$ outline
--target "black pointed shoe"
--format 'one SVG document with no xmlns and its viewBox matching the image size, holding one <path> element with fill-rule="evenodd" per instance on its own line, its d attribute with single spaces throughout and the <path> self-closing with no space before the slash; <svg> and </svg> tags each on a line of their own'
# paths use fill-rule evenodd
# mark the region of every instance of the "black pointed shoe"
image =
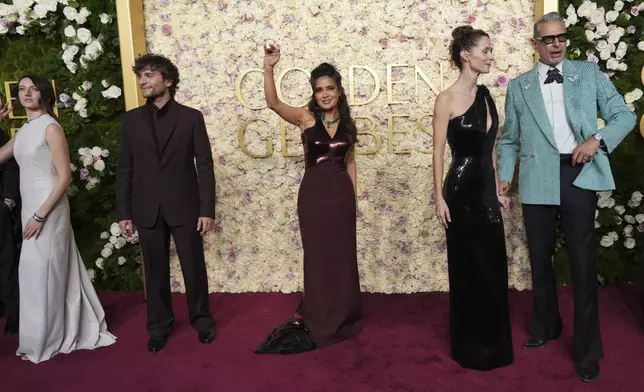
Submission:
<svg viewBox="0 0 644 392">
<path fill-rule="evenodd" d="M 600 368 L 598 363 L 594 363 L 589 365 L 577 365 L 576 372 L 581 381 L 591 383 L 597 381 L 600 377 Z"/>
<path fill-rule="evenodd" d="M 206 329 L 198 332 L 199 338 L 199 342 L 203 344 L 209 344 L 213 342 L 215 338 L 216 334 L 216 332 L 214 326 L 210 326 Z"/>
</svg>

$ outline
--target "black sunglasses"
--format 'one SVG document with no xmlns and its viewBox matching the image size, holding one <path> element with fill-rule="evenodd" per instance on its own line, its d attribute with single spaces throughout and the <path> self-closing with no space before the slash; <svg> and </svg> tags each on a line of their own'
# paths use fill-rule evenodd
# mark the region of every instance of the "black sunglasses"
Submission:
<svg viewBox="0 0 644 392">
<path fill-rule="evenodd" d="M 537 38 L 536 39 L 542 42 L 547 45 L 552 44 L 555 40 L 556 39 L 560 42 L 565 42 L 568 40 L 567 33 L 561 33 L 563 34 L 545 36 Z"/>
</svg>

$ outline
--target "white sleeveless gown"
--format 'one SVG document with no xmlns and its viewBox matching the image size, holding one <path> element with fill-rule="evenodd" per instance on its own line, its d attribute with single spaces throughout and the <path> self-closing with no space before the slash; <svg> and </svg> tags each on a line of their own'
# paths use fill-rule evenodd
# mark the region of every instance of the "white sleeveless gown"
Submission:
<svg viewBox="0 0 644 392">
<path fill-rule="evenodd" d="M 117 340 L 107 329 L 104 312 L 86 270 L 76 245 L 70 219 L 70 205 L 65 194 L 48 216 L 38 239 L 32 238 L 23 242 L 20 256 L 19 273 L 20 306 L 18 355 L 26 355 L 29 360 L 35 363 L 45 361 L 60 353 L 69 353 L 76 350 L 93 349 L 113 344 Z M 22 202 L 22 228 L 48 197 L 57 179 L 57 172 L 53 164 L 51 152 L 45 138 L 45 130 L 50 124 L 58 122 L 52 117 L 46 114 L 22 126 L 15 137 L 14 155 L 20 169 L 20 187 Z"/>
</svg>

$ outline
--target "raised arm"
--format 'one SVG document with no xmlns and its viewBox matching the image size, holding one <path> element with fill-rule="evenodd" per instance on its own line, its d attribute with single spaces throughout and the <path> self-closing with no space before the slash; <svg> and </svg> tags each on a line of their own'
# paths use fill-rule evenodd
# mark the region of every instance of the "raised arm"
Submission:
<svg viewBox="0 0 644 392">
<path fill-rule="evenodd" d="M 280 47 L 271 44 L 269 48 L 264 48 L 265 53 L 264 62 L 264 85 L 265 97 L 268 107 L 286 121 L 297 126 L 303 131 L 313 117 L 307 108 L 299 108 L 288 105 L 280 101 L 278 97 L 274 79 L 274 66 L 279 61 L 280 55 Z"/>
<path fill-rule="evenodd" d="M 67 142 L 62 129 L 58 124 L 53 123 L 46 128 L 45 135 L 45 139 L 50 149 L 52 155 L 53 165 L 57 173 L 57 179 L 48 197 L 42 205 L 35 211 L 33 211 L 33 215 L 28 221 L 25 226 L 23 234 L 23 239 L 27 240 L 33 237 L 37 238 L 50 213 L 66 192 L 72 181 L 71 172 L 71 166 Z"/>
<path fill-rule="evenodd" d="M 496 157 L 497 173 L 499 185 L 497 190 L 500 195 L 505 195 L 509 189 L 513 178 L 520 146 L 520 133 L 515 104 L 515 99 L 513 89 L 513 81 L 511 81 L 507 89 L 507 94 L 505 106 L 505 119 L 501 135 L 496 147 Z"/>
<path fill-rule="evenodd" d="M 604 119 L 606 122 L 606 126 L 597 132 L 601 135 L 605 143 L 608 153 L 612 152 L 629 132 L 635 127 L 636 121 L 636 115 L 626 105 L 623 98 L 619 93 L 611 82 L 600 70 L 597 65 L 593 63 L 593 67 L 596 80 L 597 90 L 597 102 Z"/>
<path fill-rule="evenodd" d="M 433 131 L 433 167 L 434 189 L 436 209 L 436 215 L 442 225 L 446 228 L 451 219 L 448 207 L 443 197 L 442 191 L 443 183 L 444 159 L 447 131 L 451 111 L 450 106 L 450 97 L 444 93 L 438 95 L 435 103 L 434 112 L 432 123 Z"/>
</svg>

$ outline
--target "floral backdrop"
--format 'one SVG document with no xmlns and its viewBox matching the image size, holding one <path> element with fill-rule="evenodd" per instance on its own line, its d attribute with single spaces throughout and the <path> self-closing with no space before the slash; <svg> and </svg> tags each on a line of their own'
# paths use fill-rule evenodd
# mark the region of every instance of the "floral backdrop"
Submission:
<svg viewBox="0 0 644 392">
<path fill-rule="evenodd" d="M 528 43 L 533 22 L 531 1 L 455 1 L 385 0 L 332 2 L 317 0 L 302 4 L 297 2 L 229 1 L 148 0 L 144 1 L 149 50 L 167 55 L 179 65 L 183 77 L 177 100 L 202 110 L 209 126 L 217 176 L 218 206 L 216 230 L 205 238 L 211 291 L 293 291 L 301 289 L 301 247 L 296 212 L 296 196 L 303 169 L 298 131 L 290 126 L 282 129 L 277 117 L 266 109 L 249 109 L 263 105 L 260 72 L 246 72 L 262 65 L 261 47 L 267 40 L 281 44 L 284 53 L 276 74 L 298 67 L 307 72 L 324 60 L 334 63 L 344 75 L 344 87 L 353 93 L 358 104 L 351 108 L 363 133 L 358 151 L 359 184 L 358 249 L 363 291 L 398 292 L 448 290 L 444 233 L 433 218 L 430 121 L 436 92 L 456 79 L 456 71 L 449 66 L 447 48 L 453 26 L 467 23 L 491 33 L 497 59 L 493 71 L 479 80 L 491 89 L 503 118 L 504 91 L 509 79 L 532 67 L 532 52 Z M 38 73 L 56 81 L 58 113 L 70 145 L 74 183 L 68 193 L 72 206 L 72 220 L 78 243 L 92 280 L 103 289 L 140 289 L 141 269 L 137 235 L 130 239 L 123 237 L 114 221 L 114 169 L 124 108 L 114 0 L 0 0 L 0 82 L 13 81 L 25 73 Z M 640 73 L 644 63 L 644 3 L 629 0 L 559 1 L 570 35 L 569 58 L 598 62 L 641 120 L 644 104 Z M 610 158 L 619 189 L 599 194 L 596 216 L 599 247 L 598 280 L 604 284 L 644 280 L 644 203 L 644 140 L 635 129 Z M 530 288 L 529 265 L 522 220 L 516 204 L 504 212 L 510 271 L 509 285 L 518 289 Z M 309 98 L 306 75 L 301 72 L 288 72 L 279 85 L 286 102 L 302 104 Z M 555 261 L 560 284 L 570 282 L 564 239 L 560 234 Z M 172 289 L 184 291 L 177 258 L 173 256 Z M 0 123 L 4 131 L 18 128 L 24 120 L 19 118 Z M 350 88 L 349 66 L 364 66 L 354 70 L 354 88 Z M 250 154 L 268 156 L 254 159 L 242 151 L 243 146 Z M 235 93 L 238 84 L 244 106 Z"/>
<path fill-rule="evenodd" d="M 365 102 L 379 89 L 376 99 L 366 105 L 351 107 L 360 130 L 372 130 L 381 142 L 377 153 L 358 155 L 358 253 L 362 290 L 376 292 L 446 291 L 448 287 L 444 231 L 434 220 L 431 167 L 431 136 L 420 129 L 429 127 L 436 95 L 418 75 L 418 95 L 414 65 L 439 89 L 442 69 L 445 89 L 458 75 L 448 62 L 452 27 L 466 23 L 491 32 L 497 60 L 492 72 L 479 80 L 490 88 L 502 114 L 507 81 L 533 66 L 533 55 L 528 41 L 533 25 L 533 2 L 524 0 L 502 1 L 425 1 L 403 0 L 277 2 L 266 0 L 197 2 L 186 0 L 145 0 L 144 5 L 149 51 L 166 55 L 178 64 L 182 75 L 177 100 L 203 111 L 211 138 L 217 179 L 217 230 L 206 238 L 206 251 L 211 289 L 218 291 L 294 291 L 302 289 L 302 250 L 296 211 L 297 190 L 305 168 L 301 156 L 284 158 L 283 154 L 302 154 L 298 128 L 286 126 L 286 152 L 282 143 L 279 118 L 267 109 L 253 110 L 241 104 L 235 93 L 237 80 L 249 69 L 262 68 L 264 41 L 278 42 L 282 48 L 282 58 L 276 69 L 277 74 L 296 66 L 308 72 L 324 60 L 335 64 L 343 75 L 345 89 L 349 90 L 349 66 L 368 66 L 381 81 L 377 87 L 371 74 L 359 68 L 355 72 L 355 101 Z M 517 207 L 505 213 L 511 286 L 522 290 L 529 286 L 529 266 L 521 218 Z M 286 102 L 304 104 L 311 94 L 306 73 L 290 71 L 280 85 Z M 240 86 L 242 98 L 251 107 L 263 106 L 262 74 L 257 72 L 247 74 Z M 253 158 L 241 151 L 239 131 L 249 119 L 264 119 L 249 124 L 243 140 L 251 154 L 264 155 L 268 149 L 266 139 L 272 139 L 274 152 L 266 158 Z M 392 99 L 407 103 L 387 104 L 387 64 L 405 64 L 409 67 L 391 67 Z M 184 291 L 177 258 L 173 258 L 173 289 Z M 376 149 L 375 136 L 361 135 L 360 153 Z M 388 134 L 388 121 L 394 130 L 408 133 L 396 133 L 390 142 Z M 394 151 L 411 150 L 407 155 L 389 151 L 389 143 Z"/>
</svg>

